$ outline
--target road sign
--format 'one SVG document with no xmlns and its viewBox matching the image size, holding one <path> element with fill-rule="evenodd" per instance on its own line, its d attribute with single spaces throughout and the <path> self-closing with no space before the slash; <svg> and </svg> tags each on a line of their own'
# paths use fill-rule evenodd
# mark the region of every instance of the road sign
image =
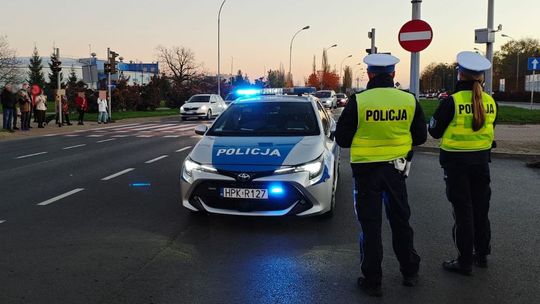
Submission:
<svg viewBox="0 0 540 304">
<path fill-rule="evenodd" d="M 430 44 L 432 40 L 433 36 L 433 32 L 431 26 L 426 22 L 422 20 L 411 20 L 402 26 L 399 32 L 398 39 L 401 46 L 406 50 L 410 52 L 419 52 L 427 48 Z"/>
<path fill-rule="evenodd" d="M 529 57 L 528 60 L 528 70 L 531 71 L 539 71 L 540 69 L 540 57 Z"/>
</svg>

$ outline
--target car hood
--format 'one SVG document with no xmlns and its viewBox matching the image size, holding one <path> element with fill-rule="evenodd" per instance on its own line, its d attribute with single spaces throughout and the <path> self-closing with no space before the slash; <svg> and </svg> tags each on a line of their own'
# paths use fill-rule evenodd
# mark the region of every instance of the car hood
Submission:
<svg viewBox="0 0 540 304">
<path fill-rule="evenodd" d="M 330 97 L 326 98 L 320 98 L 318 99 L 322 102 L 330 101 L 333 99 Z"/>
<path fill-rule="evenodd" d="M 292 166 L 308 162 L 317 158 L 323 153 L 323 141 L 320 136 L 294 137 L 223 137 L 205 136 L 196 146 L 190 155 L 191 159 L 198 163 L 211 165 L 219 170 L 234 171 L 246 171 L 250 172 L 259 171 L 272 171 L 284 166 Z"/>
<path fill-rule="evenodd" d="M 189 103 L 186 103 L 183 105 L 184 107 L 195 108 L 195 107 L 199 108 L 206 105 L 206 106 L 210 106 L 210 103 L 208 102 L 193 102 Z"/>
</svg>

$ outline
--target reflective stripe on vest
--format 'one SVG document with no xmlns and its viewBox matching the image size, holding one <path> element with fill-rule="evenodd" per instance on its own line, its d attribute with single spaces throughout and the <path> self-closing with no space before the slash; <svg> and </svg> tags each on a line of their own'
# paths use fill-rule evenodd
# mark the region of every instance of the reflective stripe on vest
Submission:
<svg viewBox="0 0 540 304">
<path fill-rule="evenodd" d="M 390 161 L 401 157 L 405 157 L 412 148 L 412 138 L 410 130 L 416 107 L 416 101 L 412 94 L 393 88 L 375 88 L 363 92 L 356 95 L 358 114 L 358 126 L 351 145 L 351 163 L 366 163 Z"/>
<path fill-rule="evenodd" d="M 483 127 L 477 131 L 473 131 L 472 127 L 473 119 L 472 90 L 458 92 L 452 95 L 455 106 L 455 114 L 453 119 L 445 131 L 442 138 L 440 148 L 446 151 L 458 151 L 467 152 L 487 150 L 491 148 L 494 137 L 494 128 L 493 124 L 495 120 L 497 108 L 494 100 L 488 93 L 483 93 L 482 97 L 484 108 L 486 112 L 486 119 Z"/>
</svg>

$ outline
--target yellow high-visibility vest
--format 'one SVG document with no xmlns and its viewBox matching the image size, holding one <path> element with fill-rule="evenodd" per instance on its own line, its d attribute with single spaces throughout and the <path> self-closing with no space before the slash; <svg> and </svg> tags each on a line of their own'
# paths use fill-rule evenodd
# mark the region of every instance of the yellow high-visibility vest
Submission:
<svg viewBox="0 0 540 304">
<path fill-rule="evenodd" d="M 467 152 L 487 150 L 491 148 L 494 137 L 494 123 L 497 113 L 497 108 L 494 99 L 488 94 L 484 92 L 482 95 L 483 104 L 486 114 L 485 122 L 483 127 L 477 131 L 472 131 L 473 115 L 472 91 L 467 90 L 458 92 L 452 95 L 455 106 L 455 114 L 453 119 L 445 131 L 442 137 L 440 148 L 446 151 L 457 152 Z"/>
<path fill-rule="evenodd" d="M 393 88 L 375 88 L 363 92 L 356 95 L 357 108 L 358 112 L 358 126 L 352 142 L 350 153 L 351 163 L 366 163 L 391 161 L 401 157 L 405 157 L 412 148 L 412 137 L 410 131 L 416 108 L 416 100 L 412 94 Z"/>
</svg>

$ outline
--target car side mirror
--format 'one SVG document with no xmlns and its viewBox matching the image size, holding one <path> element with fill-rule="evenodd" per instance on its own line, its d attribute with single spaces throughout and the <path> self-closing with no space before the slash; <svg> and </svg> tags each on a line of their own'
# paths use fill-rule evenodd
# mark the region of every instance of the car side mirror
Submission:
<svg viewBox="0 0 540 304">
<path fill-rule="evenodd" d="M 207 132 L 208 128 L 208 126 L 206 125 L 198 125 L 194 130 L 197 135 L 203 135 Z"/>
</svg>

